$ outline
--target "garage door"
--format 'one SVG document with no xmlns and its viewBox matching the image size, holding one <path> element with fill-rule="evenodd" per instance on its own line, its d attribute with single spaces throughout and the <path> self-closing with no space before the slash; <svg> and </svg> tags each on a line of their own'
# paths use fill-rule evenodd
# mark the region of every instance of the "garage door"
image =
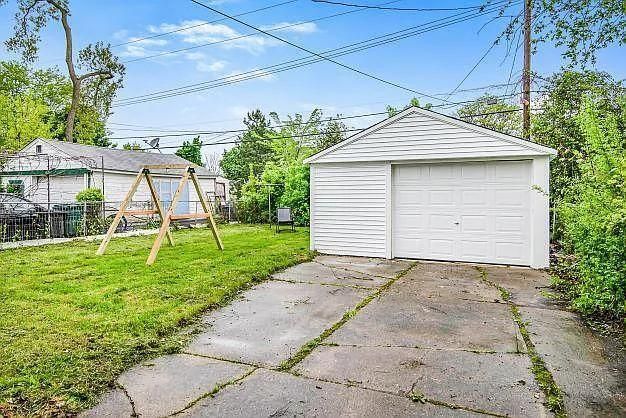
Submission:
<svg viewBox="0 0 626 418">
<path fill-rule="evenodd" d="M 524 265 L 529 265 L 530 256 L 530 161 L 497 161 L 493 162 L 449 163 L 406 165 L 394 165 L 392 175 L 392 217 L 392 249 L 394 257 L 463 261 Z"/>
</svg>

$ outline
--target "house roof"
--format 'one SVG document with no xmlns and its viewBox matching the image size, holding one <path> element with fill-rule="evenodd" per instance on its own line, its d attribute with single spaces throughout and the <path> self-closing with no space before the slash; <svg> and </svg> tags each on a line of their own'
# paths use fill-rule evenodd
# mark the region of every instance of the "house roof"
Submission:
<svg viewBox="0 0 626 418">
<path fill-rule="evenodd" d="M 393 116 L 385 119 L 349 137 L 345 140 L 333 146 L 319 152 L 304 160 L 305 163 L 325 162 L 342 153 L 344 149 L 352 144 L 373 134 L 382 132 L 396 122 L 408 117 L 420 116 L 431 120 L 478 134 L 486 139 L 508 144 L 512 147 L 517 147 L 518 151 L 512 151 L 512 153 L 519 152 L 520 155 L 547 155 L 551 156 L 556 155 L 556 150 L 521 138 L 506 134 L 471 123 L 453 117 L 429 110 L 412 106 Z M 383 152 L 378 155 L 376 159 L 385 159 L 387 155 Z M 376 141 L 369 138 L 370 142 Z"/>
<path fill-rule="evenodd" d="M 95 163 L 89 166 L 94 169 L 102 169 L 102 163 L 104 160 L 104 170 L 122 171 L 136 173 L 145 165 L 170 164 L 188 164 L 195 167 L 196 174 L 202 177 L 216 177 L 217 175 L 203 167 L 198 166 L 174 154 L 164 154 L 153 152 L 120 149 L 81 144 L 62 141 L 43 139 L 37 139 L 44 142 L 57 149 L 61 152 L 71 157 L 82 158 L 87 158 Z"/>
</svg>

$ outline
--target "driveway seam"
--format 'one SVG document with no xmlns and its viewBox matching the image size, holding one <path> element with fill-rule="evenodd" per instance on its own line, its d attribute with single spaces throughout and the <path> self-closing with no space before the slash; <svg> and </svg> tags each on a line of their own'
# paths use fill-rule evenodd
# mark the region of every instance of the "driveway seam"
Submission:
<svg viewBox="0 0 626 418">
<path fill-rule="evenodd" d="M 547 405 L 552 412 L 558 417 L 567 417 L 563 397 L 563 392 L 557 384 L 552 374 L 546 365 L 544 360 L 537 351 L 526 328 L 526 324 L 522 318 L 517 305 L 511 299 L 510 293 L 507 289 L 488 279 L 488 274 L 486 270 L 479 266 L 475 266 L 481 276 L 481 281 L 499 290 L 503 299 L 507 302 L 514 321 L 517 325 L 526 346 L 527 352 L 531 362 L 531 370 L 538 385 L 544 393 Z"/>
<path fill-rule="evenodd" d="M 183 408 L 169 415 L 170 416 L 175 416 L 180 414 L 186 411 L 191 408 L 199 402 L 204 399 L 208 397 L 213 397 L 224 388 L 238 383 L 245 379 L 257 370 L 258 370 L 258 367 L 253 367 L 252 369 L 242 375 L 230 380 L 223 383 L 216 384 L 212 390 L 203 394 L 197 398 L 191 401 Z"/>
<path fill-rule="evenodd" d="M 278 369 L 281 371 L 288 371 L 303 360 L 322 342 L 330 336 L 350 319 L 358 314 L 359 311 L 370 303 L 375 298 L 379 296 L 393 284 L 420 263 L 415 262 L 407 268 L 397 274 L 392 278 L 388 278 L 387 282 L 383 284 L 363 299 L 352 309 L 344 313 L 341 319 L 325 330 L 317 337 L 303 345 L 293 356 L 282 362 Z"/>
<path fill-rule="evenodd" d="M 338 269 L 346 271 L 352 273 L 356 273 L 376 278 L 381 278 L 387 280 L 395 279 L 397 277 L 395 276 L 391 277 L 387 276 L 373 274 L 360 271 L 353 269 L 345 268 L 347 267 L 331 266 L 326 264 L 315 260 L 312 260 L 312 262 L 324 266 L 328 268 L 332 271 L 334 276 L 337 277 L 334 273 L 334 269 Z M 413 266 L 409 267 L 410 268 Z"/>
<path fill-rule="evenodd" d="M 364 345 L 354 344 L 348 344 L 326 343 L 323 342 L 318 345 L 329 347 L 342 347 L 365 348 L 401 348 L 423 350 L 451 352 L 467 352 L 477 354 L 496 354 L 519 355 L 525 355 L 526 353 L 522 351 L 506 351 L 484 350 L 475 350 L 463 348 L 451 348 L 429 347 L 403 345 L 383 344 Z"/>
<path fill-rule="evenodd" d="M 498 417 L 505 417 L 505 415 L 465 406 L 458 404 L 452 404 L 437 400 L 423 397 L 418 399 L 411 396 L 414 393 L 411 391 L 405 394 L 373 388 L 369 387 L 359 386 L 358 385 L 329 379 L 311 377 L 295 372 L 286 371 L 286 373 L 299 377 L 314 381 L 336 384 L 346 387 L 354 387 L 363 390 L 386 394 L 398 397 L 411 399 L 415 403 L 423 403 L 422 401 L 433 405 L 440 406 L 455 410 L 462 410 Z"/>
<path fill-rule="evenodd" d="M 279 278 L 270 278 L 269 281 L 276 281 L 289 283 L 296 284 L 303 284 L 323 286 L 340 287 L 351 288 L 361 290 L 371 290 L 376 288 L 378 286 L 369 287 L 356 285 L 344 284 L 333 283 L 313 282 L 308 281 L 287 279 Z"/>
</svg>

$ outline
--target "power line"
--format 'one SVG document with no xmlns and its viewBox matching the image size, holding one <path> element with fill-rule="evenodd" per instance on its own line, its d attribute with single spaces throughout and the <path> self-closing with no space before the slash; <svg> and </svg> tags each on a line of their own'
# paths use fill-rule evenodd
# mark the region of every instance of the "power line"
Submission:
<svg viewBox="0 0 626 418">
<path fill-rule="evenodd" d="M 114 106 L 124 106 L 172 97 L 245 81 L 319 62 L 324 59 L 312 57 L 302 57 L 258 69 L 251 70 L 240 74 L 223 77 L 209 81 L 192 84 L 123 99 L 117 102 Z M 479 13 L 473 13 L 469 15 L 465 12 L 438 19 L 419 25 L 340 47 L 322 52 L 333 57 L 345 55 L 353 53 L 431 31 L 472 19 L 490 13 L 497 8 L 492 8 Z M 493 5 L 509 2 L 507 0 L 503 0 Z"/>
<path fill-rule="evenodd" d="M 422 12 L 445 11 L 468 10 L 474 10 L 479 9 L 486 6 L 484 5 L 480 5 L 463 7 L 445 8 L 414 8 L 394 7 L 390 7 L 371 5 L 358 4 L 334 1 L 326 0 L 312 0 L 313 2 L 344 6 L 349 7 L 361 8 L 382 10 L 399 11 L 415 11 Z"/>
<path fill-rule="evenodd" d="M 284 136 L 278 136 L 258 137 L 245 142 L 255 142 L 270 141 L 278 139 L 293 139 L 300 138 L 317 137 L 331 133 L 337 133 L 337 131 L 322 131 L 322 132 L 303 134 L 296 134 Z M 232 140 L 233 136 L 220 141 L 207 143 L 203 142 L 199 143 L 201 147 L 208 146 L 223 145 L 241 143 L 241 139 Z M 488 112 L 479 114 L 464 115 L 460 117 L 467 118 L 465 117 L 484 116 L 492 114 L 510 113 L 524 110 L 522 109 L 510 109 L 512 110 Z M 368 128 L 363 128 L 361 129 L 349 129 L 341 130 L 342 133 L 351 132 L 360 132 Z M 183 145 L 173 145 L 169 146 L 159 147 L 159 149 L 178 149 Z M 385 114 L 388 112 L 379 112 L 379 114 Z M 152 148 L 145 148 L 142 150 L 149 150 Z"/>
<path fill-rule="evenodd" d="M 169 134 L 157 135 L 159 134 L 151 135 L 142 135 L 118 137 L 110 137 L 109 139 L 114 140 L 137 139 L 147 139 L 157 136 L 165 138 L 170 137 L 180 137 L 192 135 L 204 135 L 225 134 L 229 134 L 233 133 L 237 134 L 247 132 L 249 129 L 235 129 L 231 130 L 207 131 L 197 130 L 199 131 L 179 131 Z M 325 119 L 321 119 L 320 122 L 327 122 L 339 120 L 344 120 L 369 117 L 384 115 L 388 114 L 388 112 L 378 112 L 345 116 L 332 117 Z M 469 100 L 451 103 L 457 105 L 473 103 L 477 100 Z M 293 124 L 274 125 L 272 128 L 280 128 L 293 126 Z M 432 105 L 431 108 L 435 108 L 450 105 L 448 104 L 444 105 Z M 494 96 L 498 98 L 505 98 L 511 96 Z"/>
<path fill-rule="evenodd" d="M 166 51 L 148 56 L 131 59 L 123 62 L 126 64 L 173 54 L 201 48 L 242 39 L 254 36 L 257 33 L 246 34 L 237 36 L 216 41 L 200 44 L 184 48 L 174 50 Z M 325 16 L 305 21 L 290 24 L 274 28 L 268 29 L 269 32 L 283 30 L 287 28 L 299 26 L 305 24 L 312 23 L 337 17 L 362 11 L 367 9 L 357 9 Z M 395 0 L 381 4 L 389 4 L 396 3 L 402 0 Z M 227 20 L 227 18 L 223 18 L 218 20 L 220 21 Z"/>
<path fill-rule="evenodd" d="M 436 100 L 447 101 L 418 91 L 363 71 L 335 60 L 327 57 L 316 52 L 285 39 L 270 33 L 264 30 L 249 24 L 241 20 L 202 3 L 197 0 L 189 0 L 198 5 L 230 19 L 238 23 L 268 36 L 286 44 L 335 64 L 341 67 L 367 77 L 391 86 L 411 92 L 421 96 L 428 97 Z"/>
<path fill-rule="evenodd" d="M 502 36 L 502 34 L 496 38 L 490 46 L 479 59 L 458 84 L 449 94 L 447 97 L 448 98 L 458 90 L 462 85 L 478 67 L 484 60 L 487 56 L 499 42 Z M 522 14 L 520 13 L 518 17 Z M 510 83 L 510 78 L 509 81 Z"/>
<path fill-rule="evenodd" d="M 164 36 L 175 33 L 182 32 L 199 27 L 217 23 L 228 20 L 227 18 L 221 18 L 209 22 L 205 22 L 198 24 L 185 27 L 170 31 L 148 36 L 143 37 L 110 46 L 113 48 L 123 46 L 155 38 Z M 278 3 L 277 3 L 260 8 L 252 10 L 237 14 L 234 16 L 242 16 L 259 12 L 299 1 L 300 0 L 290 0 Z"/>
</svg>

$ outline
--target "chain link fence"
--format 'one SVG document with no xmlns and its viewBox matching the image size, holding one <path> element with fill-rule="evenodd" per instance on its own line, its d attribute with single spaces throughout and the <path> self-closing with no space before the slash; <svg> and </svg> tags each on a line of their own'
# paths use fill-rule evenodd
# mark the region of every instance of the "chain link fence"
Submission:
<svg viewBox="0 0 626 418">
<path fill-rule="evenodd" d="M 1 194 L 0 199 L 0 242 L 11 242 L 42 239 L 65 238 L 98 235 L 106 232 L 120 207 L 121 202 L 84 202 L 64 203 L 56 202 L 34 203 L 13 195 Z M 116 232 L 126 232 L 144 229 L 152 229 L 160 227 L 161 222 L 159 215 L 124 215 L 117 228 Z M 236 211 L 232 202 L 209 201 L 217 222 L 232 222 L 236 220 Z M 175 213 L 202 213 L 203 209 L 200 201 L 179 201 Z M 154 210 L 154 204 L 150 201 L 133 201 L 127 210 Z M 196 224 L 202 224 L 204 220 L 184 220 L 182 221 L 172 221 L 172 226 L 184 228 Z M 163 201 L 164 211 L 169 208 L 171 202 Z"/>
</svg>

